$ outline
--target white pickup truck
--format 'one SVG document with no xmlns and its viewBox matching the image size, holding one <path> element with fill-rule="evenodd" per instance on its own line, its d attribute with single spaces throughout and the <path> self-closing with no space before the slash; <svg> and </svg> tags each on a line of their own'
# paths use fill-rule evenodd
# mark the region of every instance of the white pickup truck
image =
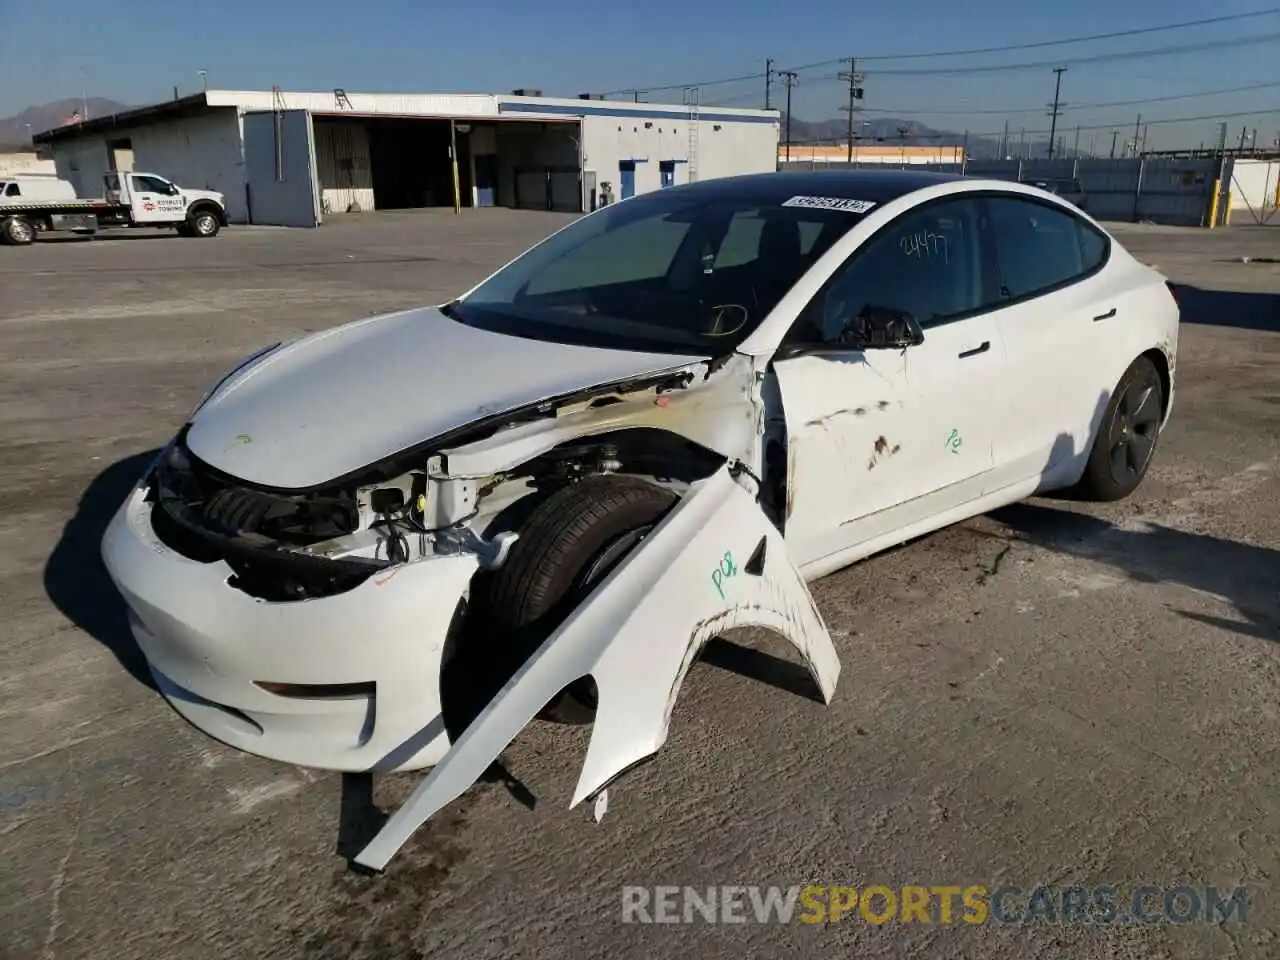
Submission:
<svg viewBox="0 0 1280 960">
<path fill-rule="evenodd" d="M 227 224 L 224 195 L 218 192 L 183 188 L 156 174 L 139 172 L 111 173 L 104 175 L 104 197 L 100 199 L 43 199 L 23 197 L 21 181 L 7 182 L 0 198 L 0 242 L 16 245 L 30 245 L 41 232 L 64 230 L 85 234 L 112 227 L 173 227 L 182 236 L 213 237 Z"/>
</svg>

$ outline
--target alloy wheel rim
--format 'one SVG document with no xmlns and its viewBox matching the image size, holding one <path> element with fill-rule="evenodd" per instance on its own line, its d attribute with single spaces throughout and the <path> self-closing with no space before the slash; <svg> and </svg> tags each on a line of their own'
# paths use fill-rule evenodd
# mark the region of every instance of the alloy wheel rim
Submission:
<svg viewBox="0 0 1280 960">
<path fill-rule="evenodd" d="M 1159 428 L 1160 408 L 1158 385 L 1148 379 L 1133 381 L 1126 389 L 1115 412 L 1109 435 L 1110 467 L 1112 478 L 1118 483 L 1127 486 L 1143 475 L 1153 454 Z"/>
</svg>

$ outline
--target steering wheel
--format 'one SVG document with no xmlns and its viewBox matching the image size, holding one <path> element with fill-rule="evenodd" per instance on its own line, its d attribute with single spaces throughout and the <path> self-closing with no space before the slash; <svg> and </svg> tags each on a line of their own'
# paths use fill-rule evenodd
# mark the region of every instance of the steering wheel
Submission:
<svg viewBox="0 0 1280 960">
<path fill-rule="evenodd" d="M 727 303 L 714 306 L 709 309 L 710 317 L 710 327 L 704 334 L 714 337 L 730 336 L 743 328 L 750 319 L 750 314 L 746 307 L 739 304 Z"/>
</svg>

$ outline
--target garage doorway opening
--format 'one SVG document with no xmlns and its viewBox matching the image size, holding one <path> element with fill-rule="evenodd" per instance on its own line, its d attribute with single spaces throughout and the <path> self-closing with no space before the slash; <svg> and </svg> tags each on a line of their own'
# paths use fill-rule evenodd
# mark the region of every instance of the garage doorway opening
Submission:
<svg viewBox="0 0 1280 960">
<path fill-rule="evenodd" d="M 318 184 L 323 213 L 333 213 L 454 207 L 454 191 L 450 120 L 434 118 L 316 117 L 314 121 Z M 579 155 L 580 127 L 578 122 L 484 121 L 455 120 L 453 134 L 457 150 L 458 202 L 461 207 L 494 207 L 582 212 L 583 188 Z"/>
</svg>

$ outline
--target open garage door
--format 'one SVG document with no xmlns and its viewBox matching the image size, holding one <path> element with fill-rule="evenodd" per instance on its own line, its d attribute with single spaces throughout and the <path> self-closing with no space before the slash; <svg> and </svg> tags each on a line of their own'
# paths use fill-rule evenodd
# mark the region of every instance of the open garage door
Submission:
<svg viewBox="0 0 1280 960">
<path fill-rule="evenodd" d="M 285 110 L 276 112 L 248 113 L 244 116 L 244 155 L 250 222 L 256 224 L 302 227 L 316 227 L 321 220 L 313 126 L 310 112 L 303 110 Z"/>
</svg>

